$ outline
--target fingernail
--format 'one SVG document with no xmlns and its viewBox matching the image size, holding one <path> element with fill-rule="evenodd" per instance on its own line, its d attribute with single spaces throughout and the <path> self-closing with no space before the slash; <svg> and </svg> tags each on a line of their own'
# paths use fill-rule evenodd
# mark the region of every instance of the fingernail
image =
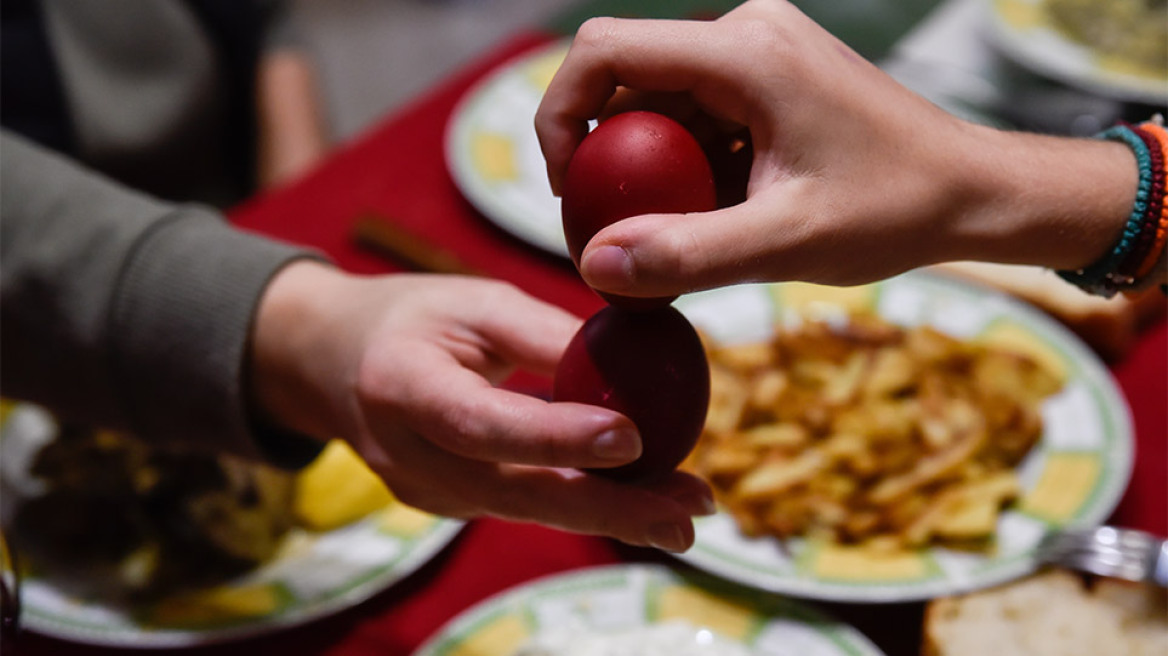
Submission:
<svg viewBox="0 0 1168 656">
<path fill-rule="evenodd" d="M 620 428 L 607 431 L 600 434 L 594 441 L 592 445 L 592 451 L 595 456 L 602 459 L 626 462 L 632 461 L 641 455 L 642 449 L 640 438 L 637 432 L 633 430 Z"/>
<path fill-rule="evenodd" d="M 634 272 L 634 263 L 629 252 L 618 246 L 607 245 L 598 247 L 587 254 L 581 262 L 581 273 L 592 285 L 605 289 L 617 290 L 625 288 L 633 282 Z"/>
<path fill-rule="evenodd" d="M 675 552 L 680 552 L 684 550 L 686 546 L 684 536 L 682 530 L 678 525 L 671 523 L 658 523 L 650 526 L 647 533 L 646 537 L 649 544 L 656 548 L 666 551 Z"/>
</svg>

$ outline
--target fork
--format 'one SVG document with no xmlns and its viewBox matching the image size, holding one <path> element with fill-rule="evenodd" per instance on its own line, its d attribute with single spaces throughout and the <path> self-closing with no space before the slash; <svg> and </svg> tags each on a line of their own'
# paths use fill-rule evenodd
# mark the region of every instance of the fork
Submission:
<svg viewBox="0 0 1168 656">
<path fill-rule="evenodd" d="M 1142 531 L 1103 526 L 1088 528 L 1073 528 L 1055 531 L 1046 534 L 1037 547 L 1036 554 L 1039 561 L 1101 576 L 1140 582 L 1150 582 L 1163 587 L 1168 587 L 1168 541 Z"/>
</svg>

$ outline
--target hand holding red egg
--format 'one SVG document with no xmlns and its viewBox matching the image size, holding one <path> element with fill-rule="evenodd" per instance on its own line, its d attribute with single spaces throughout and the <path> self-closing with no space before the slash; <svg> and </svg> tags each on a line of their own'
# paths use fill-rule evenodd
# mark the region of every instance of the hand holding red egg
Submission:
<svg viewBox="0 0 1168 656">
<path fill-rule="evenodd" d="M 590 133 L 578 147 L 568 166 L 562 189 L 562 214 L 564 231 L 572 261 L 579 267 L 581 254 L 590 239 L 600 230 L 617 221 L 642 214 L 659 213 L 667 214 L 711 211 L 716 208 L 716 192 L 711 168 L 701 147 L 693 136 L 677 122 L 663 115 L 645 111 L 630 111 L 606 120 Z M 674 298 L 634 298 L 600 293 L 611 304 L 630 309 L 644 309 L 668 305 Z"/>
</svg>

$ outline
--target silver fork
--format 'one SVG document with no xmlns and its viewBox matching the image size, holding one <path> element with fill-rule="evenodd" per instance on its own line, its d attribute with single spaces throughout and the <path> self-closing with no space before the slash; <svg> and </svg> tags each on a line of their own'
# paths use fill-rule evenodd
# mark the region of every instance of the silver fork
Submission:
<svg viewBox="0 0 1168 656">
<path fill-rule="evenodd" d="M 1140 582 L 1150 582 L 1163 587 L 1168 587 L 1168 542 L 1144 531 L 1106 527 L 1070 528 L 1048 533 L 1039 543 L 1036 554 L 1040 562 L 1107 577 Z"/>
</svg>

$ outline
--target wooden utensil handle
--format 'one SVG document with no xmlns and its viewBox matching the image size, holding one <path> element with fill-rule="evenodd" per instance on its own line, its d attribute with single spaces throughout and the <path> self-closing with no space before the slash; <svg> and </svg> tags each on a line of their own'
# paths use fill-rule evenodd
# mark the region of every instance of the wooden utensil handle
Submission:
<svg viewBox="0 0 1168 656">
<path fill-rule="evenodd" d="M 466 264 L 454 253 L 423 240 L 386 219 L 376 216 L 362 216 L 356 220 L 352 230 L 353 237 L 358 245 L 378 254 L 390 257 L 411 269 L 419 271 L 481 276 L 481 272 Z"/>
</svg>

